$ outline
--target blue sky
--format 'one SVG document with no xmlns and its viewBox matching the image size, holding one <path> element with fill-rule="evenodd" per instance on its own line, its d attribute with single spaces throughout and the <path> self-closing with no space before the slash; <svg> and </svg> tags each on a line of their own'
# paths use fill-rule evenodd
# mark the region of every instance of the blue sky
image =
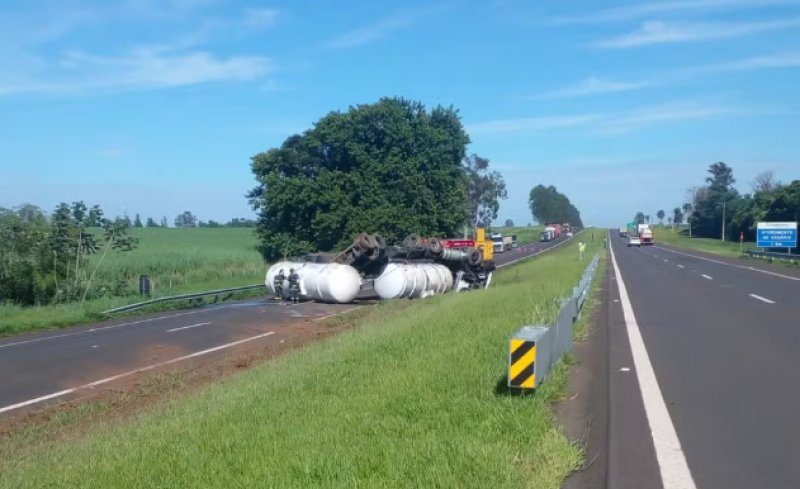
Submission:
<svg viewBox="0 0 800 489">
<path fill-rule="evenodd" d="M 168 0 L 17 2 L 0 1 L 0 207 L 30 202 L 50 210 L 59 201 L 84 200 L 114 213 L 169 218 L 189 208 L 203 220 L 252 215 L 243 195 L 255 185 L 248 158 L 307 128 L 326 112 L 394 95 L 458 108 L 471 138 L 470 151 L 489 158 L 507 181 L 509 198 L 502 203 L 499 219 L 524 224 L 531 220 L 527 205 L 528 191 L 537 184 L 555 185 L 579 207 L 586 223 L 613 226 L 628 221 L 638 209 L 652 215 L 683 203 L 687 187 L 702 184 L 708 164 L 721 160 L 732 166 L 742 192 L 756 174 L 769 169 L 783 182 L 800 178 L 800 0 L 670 0 L 635 2 L 559 1 L 332 2 L 326 1 L 262 2 Z"/>
</svg>

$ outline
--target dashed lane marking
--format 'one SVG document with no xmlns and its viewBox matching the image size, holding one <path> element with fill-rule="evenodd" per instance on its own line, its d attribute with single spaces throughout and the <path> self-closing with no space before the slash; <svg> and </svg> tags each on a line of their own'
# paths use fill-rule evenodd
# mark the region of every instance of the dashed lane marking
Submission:
<svg viewBox="0 0 800 489">
<path fill-rule="evenodd" d="M 754 294 L 750 293 L 749 296 L 763 302 L 770 304 L 775 304 L 775 301 L 771 300 L 761 296 Z"/>
</svg>

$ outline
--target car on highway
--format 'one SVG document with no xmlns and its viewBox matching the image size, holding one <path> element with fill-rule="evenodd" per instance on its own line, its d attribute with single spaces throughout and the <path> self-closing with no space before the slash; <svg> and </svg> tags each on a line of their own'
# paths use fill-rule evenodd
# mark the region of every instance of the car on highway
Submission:
<svg viewBox="0 0 800 489">
<path fill-rule="evenodd" d="M 628 247 L 632 246 L 636 246 L 641 247 L 641 240 L 639 236 L 631 235 L 628 241 Z"/>
</svg>

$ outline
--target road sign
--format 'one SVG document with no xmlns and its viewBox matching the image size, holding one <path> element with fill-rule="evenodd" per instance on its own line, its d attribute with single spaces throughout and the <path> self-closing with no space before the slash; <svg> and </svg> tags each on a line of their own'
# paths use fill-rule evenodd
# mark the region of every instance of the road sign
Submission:
<svg viewBox="0 0 800 489">
<path fill-rule="evenodd" d="M 757 225 L 757 247 L 764 248 L 790 248 L 797 247 L 797 222 L 759 222 Z"/>
</svg>

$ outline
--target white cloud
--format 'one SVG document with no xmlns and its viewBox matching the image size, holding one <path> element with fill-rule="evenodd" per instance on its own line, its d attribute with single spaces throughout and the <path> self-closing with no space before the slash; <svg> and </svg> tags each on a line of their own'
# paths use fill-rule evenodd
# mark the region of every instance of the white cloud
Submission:
<svg viewBox="0 0 800 489">
<path fill-rule="evenodd" d="M 465 125 L 469 134 L 501 134 L 553 130 L 568 128 L 584 128 L 596 133 L 624 133 L 631 132 L 654 125 L 664 123 L 710 118 L 726 114 L 744 114 L 749 112 L 739 109 L 720 105 L 700 104 L 689 102 L 682 102 L 639 108 L 631 111 L 615 113 L 566 115 L 504 119 L 499 119 Z"/>
<path fill-rule="evenodd" d="M 594 95 L 598 94 L 622 92 L 679 83 L 715 74 L 787 68 L 800 67 L 800 51 L 764 55 L 702 66 L 684 68 L 662 73 L 648 80 L 626 81 L 612 81 L 591 77 L 567 87 L 523 98 L 536 100 Z"/>
<path fill-rule="evenodd" d="M 767 69 L 773 69 L 797 67 L 800 66 L 800 52 L 787 52 L 746 58 L 729 62 L 708 65 L 701 67 L 691 68 L 684 71 L 684 75 L 696 75 L 722 73 L 728 72 L 751 71 Z"/>
<path fill-rule="evenodd" d="M 393 32 L 406 28 L 412 24 L 412 17 L 408 15 L 400 15 L 381 20 L 373 24 L 356 28 L 348 32 L 329 41 L 326 45 L 332 49 L 342 49 L 356 47 L 387 36 Z"/>
<path fill-rule="evenodd" d="M 585 114 L 581 115 L 559 116 L 521 118 L 491 120 L 467 125 L 466 129 L 468 133 L 473 134 L 510 133 L 524 131 L 534 131 L 556 129 L 568 127 L 583 126 L 591 122 L 598 120 L 599 116 L 592 114 Z"/>
<path fill-rule="evenodd" d="M 740 109 L 718 105 L 712 105 L 688 103 L 676 103 L 647 107 L 626 113 L 610 116 L 594 129 L 599 133 L 626 133 L 636 131 L 654 125 L 671 122 L 711 118 L 727 114 L 746 113 L 746 111 Z"/>
<path fill-rule="evenodd" d="M 605 48 L 627 48 L 658 44 L 705 41 L 739 37 L 747 35 L 784 29 L 800 26 L 800 18 L 794 17 L 786 19 L 760 22 L 714 23 L 701 22 L 693 23 L 671 23 L 659 21 L 650 21 L 643 23 L 641 27 L 629 33 L 616 37 L 594 43 L 594 47 Z"/>
<path fill-rule="evenodd" d="M 151 50 L 135 50 L 130 54 L 122 56 L 100 56 L 77 52 L 68 52 L 61 57 L 60 62 L 52 65 L 48 71 L 35 77 L 19 78 L 13 81 L 0 81 L 0 96 L 18 93 L 78 93 L 93 90 L 148 89 L 174 87 L 216 82 L 241 82 L 261 78 L 274 71 L 275 67 L 269 58 L 252 56 L 234 56 L 223 58 L 207 52 L 196 51 L 179 54 L 160 54 Z"/>
<path fill-rule="evenodd" d="M 695 12 L 699 13 L 719 11 L 754 9 L 779 6 L 795 6 L 800 5 L 800 0 L 676 0 L 636 4 L 600 11 L 591 15 L 572 17 L 563 17 L 553 20 L 557 24 L 576 24 L 610 22 L 622 21 L 632 19 L 640 18 L 652 15 L 674 13 L 685 14 Z"/>
<path fill-rule="evenodd" d="M 571 86 L 560 89 L 547 92 L 527 98 L 534 99 L 547 99 L 573 97 L 630 91 L 653 86 L 654 82 L 644 80 L 636 81 L 617 81 L 609 80 L 593 77 L 589 77 Z"/>
<path fill-rule="evenodd" d="M 279 10 L 274 8 L 249 8 L 244 11 L 244 25 L 251 28 L 260 28 L 273 26 L 279 14 Z"/>
<path fill-rule="evenodd" d="M 410 27 L 424 18 L 433 15 L 446 11 L 452 7 L 452 3 L 446 2 L 444 3 L 434 3 L 418 8 L 410 9 L 404 12 L 400 12 L 382 19 L 372 24 L 355 28 L 341 35 L 327 41 L 324 46 L 329 49 L 346 49 L 361 46 L 388 36 L 393 33 Z"/>
</svg>

